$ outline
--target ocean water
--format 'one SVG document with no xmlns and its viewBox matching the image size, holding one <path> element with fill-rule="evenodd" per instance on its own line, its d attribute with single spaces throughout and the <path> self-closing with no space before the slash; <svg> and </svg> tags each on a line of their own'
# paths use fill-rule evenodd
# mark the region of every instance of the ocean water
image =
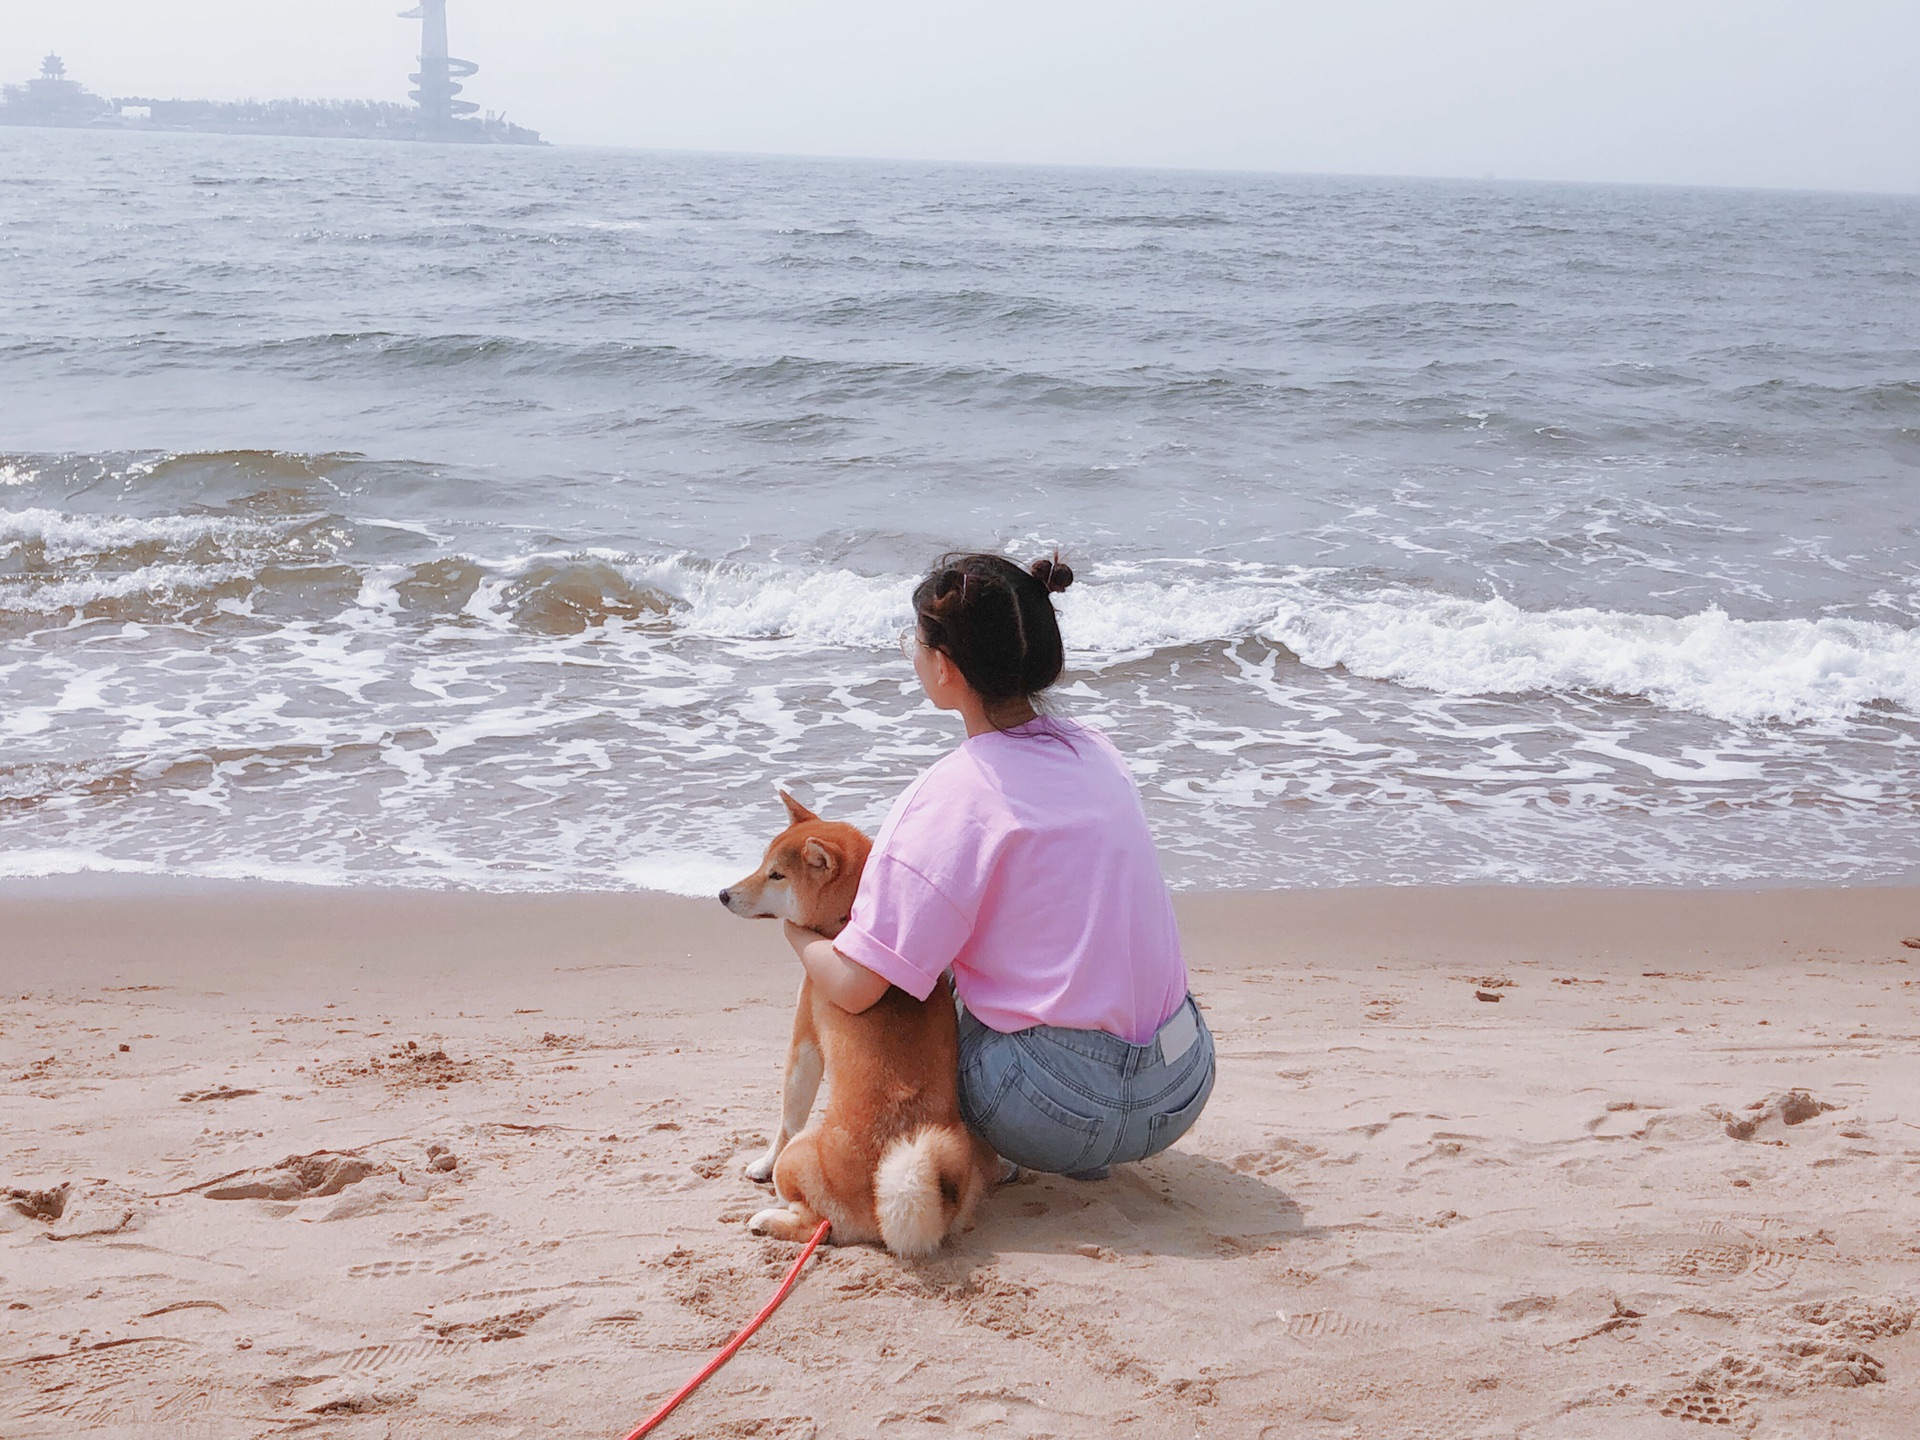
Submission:
<svg viewBox="0 0 1920 1440">
<path fill-rule="evenodd" d="M 639 886 L 702 893 L 745 870 L 777 823 L 776 780 L 832 815 L 870 824 L 956 733 L 921 701 L 895 643 L 916 573 L 948 546 L 1065 553 L 1082 578 L 1059 604 L 1071 658 L 1057 706 L 1107 728 L 1133 760 L 1171 880 L 1193 889 L 1448 881 L 1710 884 L 1913 879 L 1920 861 L 1920 198 L 919 165 L 19 131 L 0 133 L 0 877 L 93 870 L 488 888 Z"/>
</svg>

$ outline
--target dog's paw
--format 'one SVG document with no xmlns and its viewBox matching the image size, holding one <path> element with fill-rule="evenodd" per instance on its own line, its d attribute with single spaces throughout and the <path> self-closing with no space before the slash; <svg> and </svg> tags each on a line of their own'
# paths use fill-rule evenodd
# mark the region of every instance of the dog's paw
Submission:
<svg viewBox="0 0 1920 1440">
<path fill-rule="evenodd" d="M 748 1219 L 747 1226 L 750 1232 L 756 1235 L 766 1235 L 771 1234 L 791 1220 L 792 1212 L 784 1206 L 763 1209 Z"/>
<path fill-rule="evenodd" d="M 744 1173 L 747 1179 L 758 1184 L 766 1184 L 771 1182 L 777 1156 L 770 1152 L 745 1166 Z"/>
</svg>

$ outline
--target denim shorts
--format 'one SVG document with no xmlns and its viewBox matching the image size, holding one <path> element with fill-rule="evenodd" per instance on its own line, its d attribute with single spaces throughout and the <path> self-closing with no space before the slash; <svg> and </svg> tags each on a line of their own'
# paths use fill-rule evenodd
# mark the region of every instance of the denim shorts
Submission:
<svg viewBox="0 0 1920 1440">
<path fill-rule="evenodd" d="M 960 1014 L 960 1105 L 965 1122 L 1005 1159 L 1038 1172 L 1068 1174 L 1146 1158 L 1170 1146 L 1194 1124 L 1211 1094 L 1216 1074 L 1213 1039 L 1191 996 L 1181 1008 L 1191 1013 L 1198 1031 L 1186 1049 L 1170 1062 L 1163 1060 L 1160 1036 L 1137 1046 L 1104 1032 L 1041 1026 L 1007 1034 L 992 1029 L 963 1009 Z"/>
</svg>

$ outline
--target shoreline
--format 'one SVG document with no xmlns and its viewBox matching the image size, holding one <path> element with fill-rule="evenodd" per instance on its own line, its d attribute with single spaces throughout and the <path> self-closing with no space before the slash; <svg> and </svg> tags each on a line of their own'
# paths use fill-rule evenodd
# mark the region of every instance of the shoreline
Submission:
<svg viewBox="0 0 1920 1440">
<path fill-rule="evenodd" d="M 1035 1175 L 990 1195 L 975 1229 L 929 1261 L 907 1265 L 869 1247 L 822 1248 L 787 1305 L 681 1413 L 675 1433 L 823 1439 L 894 1435 L 1317 1437 L 1551 1435 L 1556 1440 L 1661 1440 L 1674 1417 L 1720 1421 L 1759 1439 L 1814 1433 L 1907 1440 L 1920 1388 L 1920 949 L 1920 888 L 1703 892 L 1439 888 L 1177 896 L 1193 982 L 1217 1039 L 1221 1077 L 1204 1116 L 1174 1149 L 1094 1185 Z M 0 1430 L 11 1440 L 102 1437 L 459 1434 L 625 1433 L 756 1310 L 793 1256 L 743 1228 L 767 1194 L 740 1175 L 774 1118 L 797 969 L 774 928 L 683 897 L 338 891 L 244 883 L 191 893 L 25 894 L 0 888 L 0 1350 Z"/>
<path fill-rule="evenodd" d="M 311 965 L 407 955 L 442 966 L 460 960 L 489 967 L 537 960 L 556 949 L 611 959 L 634 954 L 640 936 L 667 934 L 726 953 L 766 950 L 769 963 L 783 963 L 783 955 L 711 900 L 649 891 L 488 892 L 89 874 L 0 882 L 0 930 L 14 964 L 170 964 L 198 956 L 216 964 L 246 947 L 249 966 L 270 955 Z M 1747 960 L 1778 947 L 1895 959 L 1908 954 L 1898 942 L 1920 934 L 1920 885 L 1700 888 L 1429 885 L 1177 893 L 1174 901 L 1189 959 L 1198 971 L 1255 964 L 1401 961 L 1459 951 L 1556 964 L 1623 956 Z"/>
</svg>

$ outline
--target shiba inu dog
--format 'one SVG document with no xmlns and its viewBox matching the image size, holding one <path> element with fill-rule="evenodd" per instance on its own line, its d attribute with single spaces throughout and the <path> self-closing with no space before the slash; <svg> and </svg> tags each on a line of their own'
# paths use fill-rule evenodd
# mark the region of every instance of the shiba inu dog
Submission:
<svg viewBox="0 0 1920 1440">
<path fill-rule="evenodd" d="M 951 988 L 944 978 L 925 1002 L 892 987 L 868 1010 L 852 1015 L 801 983 L 786 1066 L 780 1118 L 770 1149 L 745 1171 L 756 1182 L 771 1180 L 781 1205 L 759 1211 L 748 1222 L 751 1232 L 804 1242 L 825 1218 L 834 1244 L 881 1242 L 897 1256 L 918 1256 L 934 1252 L 948 1237 L 967 1228 L 998 1163 L 992 1149 L 969 1133 L 959 1115 L 957 1088 L 958 1034 Z M 719 900 L 737 916 L 784 919 L 831 938 L 845 928 L 871 844 L 852 826 L 823 820 L 781 791 L 790 821 L 753 873 L 719 893 Z M 828 1103 L 817 1123 L 807 1123 L 823 1076 L 829 1083 Z"/>
</svg>

